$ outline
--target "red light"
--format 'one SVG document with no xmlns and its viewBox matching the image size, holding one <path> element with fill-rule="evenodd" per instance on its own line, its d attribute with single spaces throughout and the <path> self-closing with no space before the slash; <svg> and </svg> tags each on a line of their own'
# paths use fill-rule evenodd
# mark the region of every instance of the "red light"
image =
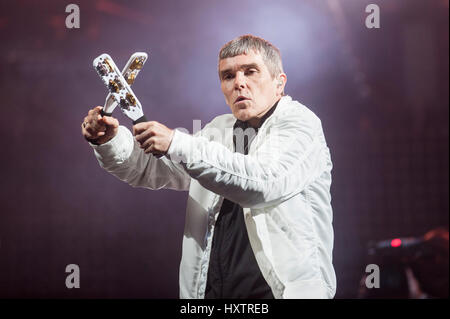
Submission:
<svg viewBox="0 0 450 319">
<path fill-rule="evenodd" d="M 394 238 L 391 242 L 391 246 L 393 247 L 397 247 L 401 246 L 401 239 L 397 238 L 395 240 Z"/>
</svg>

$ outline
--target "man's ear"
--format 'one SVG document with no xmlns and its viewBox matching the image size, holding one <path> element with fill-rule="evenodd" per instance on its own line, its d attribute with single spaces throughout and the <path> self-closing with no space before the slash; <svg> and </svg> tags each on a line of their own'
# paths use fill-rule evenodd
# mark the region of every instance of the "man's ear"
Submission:
<svg viewBox="0 0 450 319">
<path fill-rule="evenodd" d="M 277 76 L 277 94 L 282 95 L 284 95 L 284 88 L 287 82 L 287 78 L 286 74 L 282 73 Z"/>
</svg>

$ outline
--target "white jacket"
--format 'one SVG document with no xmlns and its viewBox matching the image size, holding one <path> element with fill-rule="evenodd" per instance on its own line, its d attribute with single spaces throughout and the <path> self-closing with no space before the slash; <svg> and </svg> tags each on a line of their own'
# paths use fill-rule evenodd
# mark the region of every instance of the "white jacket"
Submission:
<svg viewBox="0 0 450 319">
<path fill-rule="evenodd" d="M 271 117 L 264 122 L 250 147 L 248 156 L 233 151 L 233 126 L 236 120 L 232 114 L 219 115 L 194 136 L 176 130 L 167 155 L 159 158 L 144 153 L 128 129 L 120 125 L 118 133 L 111 141 L 99 146 L 91 145 L 101 166 L 113 175 L 135 187 L 144 187 L 152 189 L 168 188 L 178 190 L 189 190 L 180 271 L 180 298 L 204 298 L 208 267 L 215 221 L 218 215 L 224 197 L 242 206 L 250 243 L 261 271 L 276 298 L 332 298 L 335 294 L 336 280 L 332 262 L 333 234 L 331 198 L 330 191 L 332 163 L 319 118 L 305 106 L 284 95 Z"/>
</svg>

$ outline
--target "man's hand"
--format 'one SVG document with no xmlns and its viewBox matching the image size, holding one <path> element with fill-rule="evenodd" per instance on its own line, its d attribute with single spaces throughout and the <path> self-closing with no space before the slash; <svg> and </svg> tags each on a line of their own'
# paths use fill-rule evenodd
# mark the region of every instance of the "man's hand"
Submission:
<svg viewBox="0 0 450 319">
<path fill-rule="evenodd" d="M 153 155 L 166 154 L 170 146 L 174 133 L 173 129 L 170 129 L 164 125 L 155 121 L 148 122 L 144 122 L 136 124 L 133 128 L 133 134 L 138 142 L 145 153 L 152 153 Z"/>
<path fill-rule="evenodd" d="M 118 120 L 112 117 L 106 116 L 101 117 L 100 112 L 102 108 L 100 105 L 89 111 L 82 124 L 82 135 L 89 141 L 95 144 L 101 145 L 107 142 L 117 135 L 119 124 Z"/>
</svg>

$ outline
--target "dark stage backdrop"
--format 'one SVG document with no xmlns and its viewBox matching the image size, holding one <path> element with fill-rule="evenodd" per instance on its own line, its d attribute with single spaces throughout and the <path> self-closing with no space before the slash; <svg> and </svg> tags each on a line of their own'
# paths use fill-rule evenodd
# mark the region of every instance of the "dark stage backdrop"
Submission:
<svg viewBox="0 0 450 319">
<path fill-rule="evenodd" d="M 161 190 L 134 189 L 100 169 L 91 149 L 80 134 L 80 124 L 89 109 L 104 102 L 107 91 L 92 67 L 92 60 L 101 53 L 109 53 L 121 69 L 132 52 L 147 51 L 150 58 L 133 87 L 149 119 L 158 121 L 172 128 L 183 127 L 192 132 L 193 120 L 201 120 L 203 125 L 218 115 L 229 112 L 220 89 L 217 73 L 217 54 L 222 45 L 238 35 L 249 33 L 266 38 L 280 48 L 288 80 L 286 93 L 308 106 L 321 118 L 334 163 L 332 190 L 335 238 L 334 261 L 337 277 L 337 298 L 355 298 L 366 263 L 366 246 L 369 241 L 402 236 L 418 236 L 435 227 L 448 227 L 448 182 L 449 94 L 448 0 L 274 1 L 248 0 L 123 1 L 115 0 L 73 1 L 80 7 L 80 29 L 67 29 L 65 25 L 67 1 L 43 1 L 7 0 L 0 3 L 1 172 L 0 255 L 0 298 L 177 298 L 179 266 L 187 193 Z M 380 5 L 380 29 L 367 29 L 365 7 L 371 3 Z M 80 289 L 66 289 L 67 264 L 78 264 L 81 274 Z M 117 110 L 116 114 L 121 124 L 131 127 L 130 122 Z"/>
</svg>

